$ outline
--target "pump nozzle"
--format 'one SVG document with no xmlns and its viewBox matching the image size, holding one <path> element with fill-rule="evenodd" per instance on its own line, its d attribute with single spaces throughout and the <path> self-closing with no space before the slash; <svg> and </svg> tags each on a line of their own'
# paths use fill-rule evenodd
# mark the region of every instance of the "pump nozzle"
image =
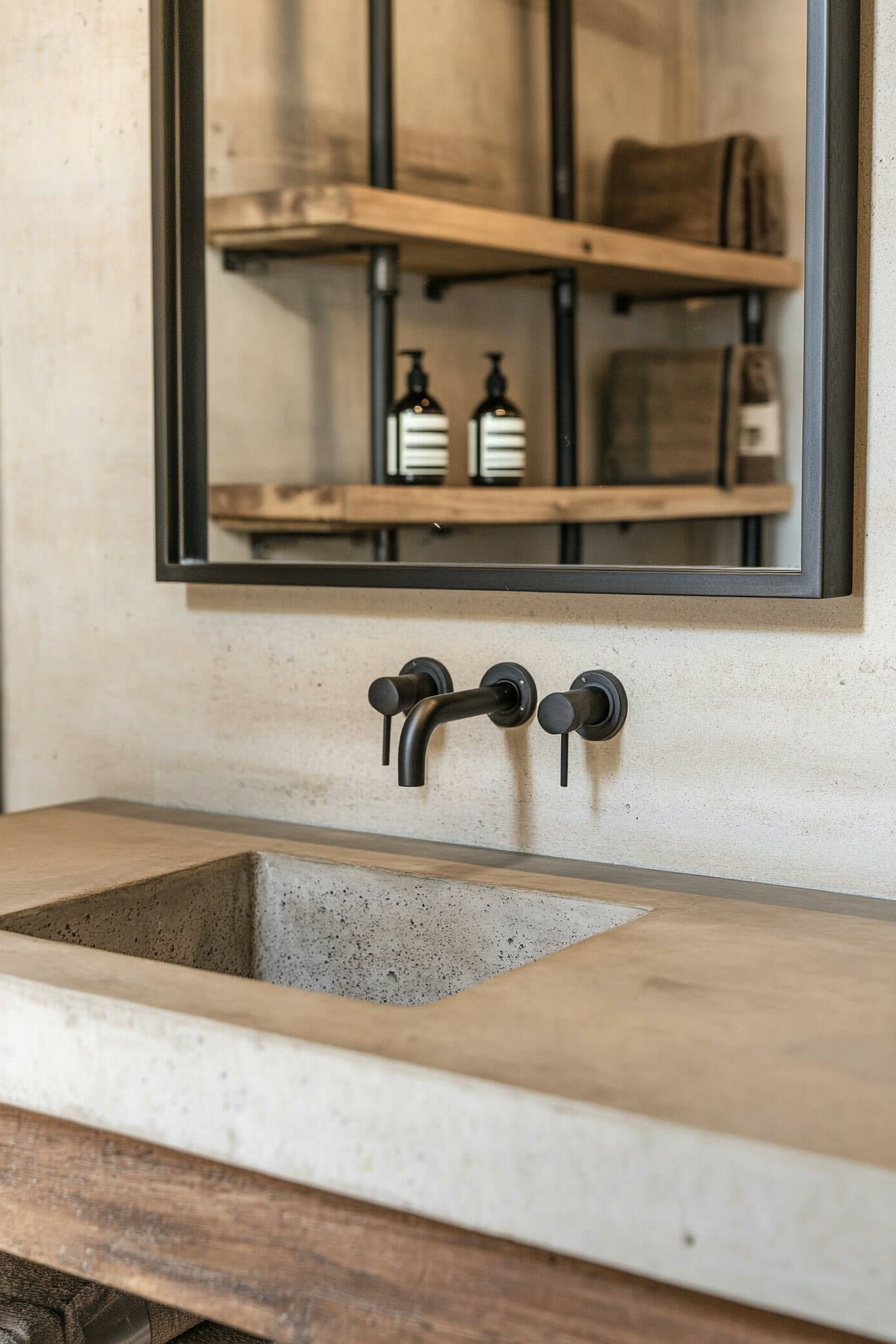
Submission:
<svg viewBox="0 0 896 1344">
<path fill-rule="evenodd" d="M 428 387 L 428 376 L 422 365 L 422 361 L 425 351 L 406 349 L 399 352 L 402 357 L 408 357 L 413 361 L 408 374 L 408 390 L 416 395 L 420 395 L 426 392 Z"/>
<path fill-rule="evenodd" d="M 492 368 L 486 381 L 486 391 L 490 397 L 502 397 L 506 391 L 507 380 L 502 371 L 501 362 L 503 358 L 503 352 L 487 352 L 484 357 L 492 361 Z"/>
</svg>

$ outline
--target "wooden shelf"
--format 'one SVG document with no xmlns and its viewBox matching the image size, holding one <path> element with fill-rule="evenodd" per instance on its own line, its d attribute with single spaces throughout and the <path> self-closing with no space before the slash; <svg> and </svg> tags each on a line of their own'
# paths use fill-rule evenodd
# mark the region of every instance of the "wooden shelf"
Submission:
<svg viewBox="0 0 896 1344">
<path fill-rule="evenodd" d="M 402 270 L 428 275 L 472 274 L 563 266 L 575 266 L 584 287 L 635 294 L 668 295 L 740 288 L 795 289 L 802 285 L 802 266 L 799 260 L 697 245 L 593 225 L 562 221 L 356 185 L 339 185 L 217 197 L 207 200 L 207 235 L 211 246 L 246 252 L 271 251 L 294 256 L 328 247 L 396 243 L 402 247 Z"/>
<path fill-rule="evenodd" d="M 793 488 L 786 484 L 743 486 L 730 490 L 706 486 L 513 487 L 509 488 L 372 486 L 368 485 L 304 486 L 264 484 L 224 484 L 210 487 L 210 517 L 224 529 L 253 533 L 334 532 L 390 526 L 439 524 L 445 526 L 659 521 L 789 513 L 793 503 Z"/>
</svg>

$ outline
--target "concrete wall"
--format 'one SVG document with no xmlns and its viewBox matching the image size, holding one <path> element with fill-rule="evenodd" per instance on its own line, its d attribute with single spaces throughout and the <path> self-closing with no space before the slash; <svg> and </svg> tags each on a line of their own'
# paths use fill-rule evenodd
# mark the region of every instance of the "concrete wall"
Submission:
<svg viewBox="0 0 896 1344">
<path fill-rule="evenodd" d="M 896 337 L 896 163 L 866 145 L 871 234 L 863 233 L 863 287 L 873 295 L 861 324 L 861 348 L 868 346 L 867 507 L 862 422 L 859 595 L 826 604 L 320 591 L 198 590 L 154 585 L 152 551 L 150 276 L 146 6 L 129 0 L 47 0 L 6 13 L 0 67 L 3 149 L 0 158 L 0 423 L 6 768 L 9 806 L 21 808 L 97 794 L 679 869 L 896 896 L 896 601 L 895 341 Z M 609 747 L 574 747 L 571 789 L 557 788 L 557 744 L 535 729 L 505 736 L 486 722 L 452 726 L 434 750 L 428 789 L 401 793 L 378 763 L 379 723 L 365 706 L 367 681 L 418 653 L 443 657 L 460 684 L 473 684 L 493 661 L 516 657 L 528 663 L 544 691 L 565 686 L 580 669 L 605 665 L 623 678 L 631 696 L 631 716 L 623 737 Z M 876 21 L 876 74 L 865 79 L 879 147 L 896 135 L 896 14 L 880 5 Z"/>
</svg>

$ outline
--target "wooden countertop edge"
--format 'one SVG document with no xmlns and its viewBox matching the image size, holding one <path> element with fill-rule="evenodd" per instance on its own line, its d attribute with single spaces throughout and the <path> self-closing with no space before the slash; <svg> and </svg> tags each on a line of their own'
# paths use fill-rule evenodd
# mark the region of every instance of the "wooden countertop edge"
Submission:
<svg viewBox="0 0 896 1344">
<path fill-rule="evenodd" d="M 418 1344 L 427 1339 L 444 1344 L 594 1344 L 629 1344 L 640 1339 L 672 1344 L 859 1344 L 863 1337 L 352 1200 L 21 1110 L 0 1106 L 0 1247 L 9 1253 L 189 1311 L 284 1344 Z"/>
</svg>

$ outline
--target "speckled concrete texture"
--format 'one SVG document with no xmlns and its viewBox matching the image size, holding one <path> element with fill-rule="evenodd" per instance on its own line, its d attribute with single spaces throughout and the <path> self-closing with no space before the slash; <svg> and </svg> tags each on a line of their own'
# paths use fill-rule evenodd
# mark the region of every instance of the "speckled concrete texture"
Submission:
<svg viewBox="0 0 896 1344">
<path fill-rule="evenodd" d="M 0 977 L 0 1014 L 15 1018 L 16 1031 L 0 1031 L 0 1101 L 300 1183 L 847 1329 L 896 1344 L 896 1298 L 892 1270 L 896 1240 L 896 1172 L 666 1122 L 601 1105 L 585 1105 L 538 1093 L 162 1009 L 39 984 L 4 972 Z"/>
<path fill-rule="evenodd" d="M 417 1006 L 442 999 L 644 915 L 645 909 L 436 878 L 420 878 L 352 866 L 332 865 L 269 854 L 258 856 L 255 910 L 255 975 L 266 982 L 401 1006 Z"/>
<path fill-rule="evenodd" d="M 163 877 L 71 900 L 57 906 L 18 913 L 3 920 L 0 926 L 9 931 L 39 938 L 232 975 L 253 975 L 252 922 L 255 865 L 249 855 L 212 862 Z"/>
<path fill-rule="evenodd" d="M 0 921 L 1 929 L 37 938 L 373 1002 L 411 1007 L 434 1002 L 642 916 L 644 908 L 436 878 L 417 878 L 397 873 L 261 853 L 242 855 L 32 911 L 18 913 Z"/>
<path fill-rule="evenodd" d="M 896 897 L 896 348 L 896 91 L 896 8 L 866 3 L 862 192 L 857 596 L 828 603 L 337 591 L 204 590 L 155 585 L 153 571 L 151 300 L 146 12 L 127 0 L 47 1 L 7 7 L 0 60 L 1 198 L 16 203 L 0 217 L 3 652 L 8 803 L 12 809 L 99 795 L 636 865 Z M 379 764 L 379 722 L 366 703 L 368 682 L 423 653 L 445 660 L 458 686 L 472 686 L 499 659 L 523 659 L 544 693 L 565 688 L 579 671 L 603 665 L 622 678 L 632 706 L 624 734 L 606 746 L 573 743 L 571 788 L 557 788 L 557 744 L 534 726 L 504 734 L 485 721 L 451 725 L 434 738 L 427 788 L 403 791 Z"/>
</svg>

